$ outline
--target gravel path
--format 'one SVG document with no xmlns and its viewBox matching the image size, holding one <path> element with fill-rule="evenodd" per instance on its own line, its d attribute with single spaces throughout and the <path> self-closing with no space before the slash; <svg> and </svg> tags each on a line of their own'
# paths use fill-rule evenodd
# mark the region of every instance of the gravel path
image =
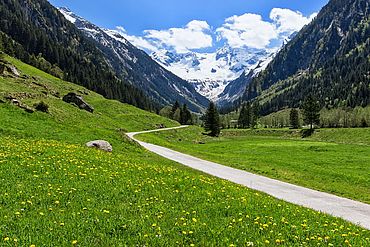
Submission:
<svg viewBox="0 0 370 247">
<path fill-rule="evenodd" d="M 142 146 L 148 150 L 166 158 L 192 168 L 217 177 L 266 193 L 276 198 L 329 214 L 346 220 L 359 225 L 370 230 L 370 205 L 318 191 L 283 182 L 244 171 L 204 160 L 185 154 L 163 147 L 140 141 L 134 138 L 135 135 L 145 133 L 175 129 L 187 127 L 188 126 L 181 126 L 177 127 L 140 132 L 126 133 L 130 138 L 136 141 Z"/>
</svg>

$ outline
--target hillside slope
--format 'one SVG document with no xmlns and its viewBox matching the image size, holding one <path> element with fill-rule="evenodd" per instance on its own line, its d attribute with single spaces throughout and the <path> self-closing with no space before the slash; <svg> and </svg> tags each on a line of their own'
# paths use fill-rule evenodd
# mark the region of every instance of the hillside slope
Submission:
<svg viewBox="0 0 370 247">
<path fill-rule="evenodd" d="M 6 75 L 0 75 L 0 103 L 0 112 L 1 118 L 0 133 L 5 133 L 29 138 L 40 136 L 44 138 L 82 144 L 95 139 L 104 139 L 120 146 L 125 132 L 132 131 L 157 128 L 163 126 L 176 126 L 178 123 L 160 116 L 114 100 L 109 100 L 87 89 L 77 85 L 63 81 L 10 57 L 4 59 L 16 67 L 20 74 L 18 77 L 12 74 Z M 75 92 L 83 96 L 83 99 L 95 109 L 93 113 L 82 110 L 72 104 L 65 103 L 61 98 L 69 92 Z M 21 102 L 22 104 L 34 109 L 34 105 L 42 101 L 49 105 L 49 113 L 37 112 L 29 113 L 12 104 L 7 98 L 14 98 Z"/>
<path fill-rule="evenodd" d="M 108 98 L 114 99 L 137 106 L 144 109 L 151 109 L 155 108 L 151 101 L 142 90 L 128 83 L 117 75 L 102 52 L 97 48 L 95 42 L 84 36 L 76 27 L 66 20 L 64 16 L 46 0 L 21 1 L 11 0 L 0 0 L 0 50 L 40 69 L 56 76 L 88 88 Z"/>
<path fill-rule="evenodd" d="M 258 98 L 262 103 L 263 113 L 273 112 L 286 107 L 298 107 L 305 96 L 312 93 L 320 100 L 321 105 L 329 108 L 341 106 L 365 106 L 370 104 L 370 22 L 370 3 L 366 0 L 331 0 L 310 24 L 306 26 L 279 52 L 264 72 L 250 83 L 247 88 L 243 99 L 248 101 Z"/>
</svg>

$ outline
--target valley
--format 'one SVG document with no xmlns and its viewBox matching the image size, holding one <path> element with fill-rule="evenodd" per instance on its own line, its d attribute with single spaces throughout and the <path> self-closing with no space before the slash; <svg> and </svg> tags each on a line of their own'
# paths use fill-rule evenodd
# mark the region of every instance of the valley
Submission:
<svg viewBox="0 0 370 247">
<path fill-rule="evenodd" d="M 28 246 L 56 245 L 107 246 L 118 244 L 169 245 L 260 245 L 276 244 L 298 247 L 303 241 L 312 246 L 324 242 L 337 245 L 347 242 L 353 245 L 366 246 L 370 237 L 369 231 L 339 219 L 275 199 L 267 195 L 187 168 L 159 157 L 146 151 L 133 142 L 128 140 L 122 132 L 157 128 L 159 123 L 168 127 L 179 125 L 177 123 L 119 102 L 106 99 L 79 86 L 65 82 L 7 56 L 7 61 L 14 65 L 22 76 L 29 79 L 1 77 L 0 84 L 2 95 L 27 92 L 33 97 L 21 99 L 25 103 L 30 105 L 41 100 L 49 104 L 49 113 L 38 112 L 30 113 L 8 103 L 0 104 L 1 125 L 0 134 L 1 143 L 0 150 L 0 175 L 2 190 L 0 194 L 0 210 L 3 218 L 0 230 L 2 244 Z M 63 94 L 71 90 L 86 92 L 84 97 L 95 109 L 93 114 L 64 102 L 57 97 L 40 93 L 45 87 Z M 113 154 L 83 147 L 83 143 L 95 138 L 105 138 L 113 144 Z M 34 86 L 35 79 L 46 87 Z"/>
<path fill-rule="evenodd" d="M 0 246 L 30 247 L 49 246 L 269 246 L 370 246 L 370 14 L 370 2 L 366 0 L 317 0 L 280 3 L 268 0 L 257 3 L 240 0 L 224 3 L 210 0 L 166 1 L 110 1 L 34 0 L 30 1 L 0 0 Z"/>
</svg>

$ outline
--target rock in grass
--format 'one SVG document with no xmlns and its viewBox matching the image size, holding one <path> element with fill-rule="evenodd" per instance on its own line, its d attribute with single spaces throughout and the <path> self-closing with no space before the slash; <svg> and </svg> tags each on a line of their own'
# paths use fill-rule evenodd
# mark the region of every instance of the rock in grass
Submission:
<svg viewBox="0 0 370 247">
<path fill-rule="evenodd" d="M 0 60 L 0 74 L 3 75 L 8 76 L 19 77 L 20 75 L 20 74 L 15 66 L 5 61 Z"/>
<path fill-rule="evenodd" d="M 69 93 L 63 97 L 63 101 L 68 103 L 72 103 L 76 104 L 79 108 L 87 111 L 93 113 L 94 109 L 93 107 L 88 104 L 88 103 L 83 100 L 82 96 L 76 94 L 76 93 L 71 92 Z"/>
<path fill-rule="evenodd" d="M 96 141 L 91 141 L 87 143 L 86 144 L 87 147 L 91 147 L 95 148 L 108 152 L 112 152 L 113 149 L 112 148 L 111 144 L 109 142 L 102 140 L 94 140 Z"/>
</svg>

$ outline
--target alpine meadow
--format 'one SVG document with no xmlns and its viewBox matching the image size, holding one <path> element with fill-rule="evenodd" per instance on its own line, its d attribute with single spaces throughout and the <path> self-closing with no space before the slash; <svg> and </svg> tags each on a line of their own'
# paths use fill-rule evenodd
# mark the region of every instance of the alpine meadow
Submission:
<svg viewBox="0 0 370 247">
<path fill-rule="evenodd" d="M 280 0 L 263 0 L 257 3 L 240 0 L 227 2 L 209 0 L 177 2 L 144 0 L 138 4 L 132 1 L 42 0 L 0 0 L 0 246 L 104 246 L 351 246 L 370 247 L 370 2 L 366 0 L 314 0 L 309 3 Z"/>
</svg>

